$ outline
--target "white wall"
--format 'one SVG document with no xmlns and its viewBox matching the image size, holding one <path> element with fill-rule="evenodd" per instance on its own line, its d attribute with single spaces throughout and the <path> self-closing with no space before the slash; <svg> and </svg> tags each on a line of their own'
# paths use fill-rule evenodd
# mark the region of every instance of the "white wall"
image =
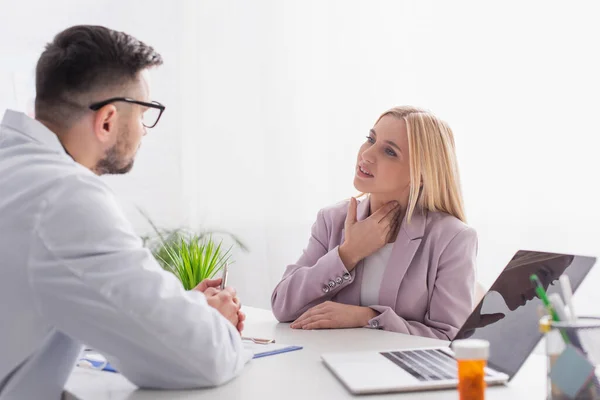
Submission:
<svg viewBox="0 0 600 400">
<path fill-rule="evenodd" d="M 231 277 L 245 304 L 268 306 L 270 294 L 287 264 L 295 261 L 304 247 L 318 209 L 355 193 L 351 183 L 355 156 L 363 137 L 381 112 L 396 104 L 411 104 L 429 108 L 448 121 L 455 131 L 469 221 L 479 232 L 479 280 L 489 285 L 517 248 L 525 248 L 599 255 L 600 221 L 597 149 L 600 142 L 595 116 L 599 108 L 600 60 L 596 51 L 600 28 L 593 18 L 599 13 L 595 2 L 489 2 L 314 0 L 199 1 L 163 2 L 157 0 L 102 3 L 60 0 L 51 3 L 0 1 L 3 19 L 0 29 L 0 55 L 16 51 L 17 59 L 30 60 L 56 32 L 74 23 L 99 23 L 129 32 L 157 47 L 167 62 L 156 74 L 153 97 L 167 104 L 167 113 L 145 141 L 133 174 L 109 179 L 128 207 L 128 213 L 140 232 L 148 229 L 130 205 L 141 204 L 163 225 L 185 224 L 230 230 L 250 245 L 250 254 L 237 253 Z M 597 293 L 587 304 L 597 304 L 600 297 Z M 588 282 L 598 281 L 597 273 Z"/>
</svg>

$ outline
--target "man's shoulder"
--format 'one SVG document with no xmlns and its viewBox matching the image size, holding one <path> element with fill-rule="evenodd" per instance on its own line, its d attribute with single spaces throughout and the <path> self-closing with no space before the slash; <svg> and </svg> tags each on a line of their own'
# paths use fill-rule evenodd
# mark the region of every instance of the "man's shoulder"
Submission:
<svg viewBox="0 0 600 400">
<path fill-rule="evenodd" d="M 42 145 L 32 142 L 1 149 L 0 154 L 0 174 L 3 178 L 0 182 L 0 192 L 10 193 L 10 195 L 0 199 L 0 206 L 12 207 L 19 202 L 23 210 L 27 204 L 32 212 L 41 204 L 58 206 L 63 202 L 72 204 L 74 200 L 85 198 L 89 201 L 94 198 L 108 198 L 113 196 L 112 191 L 106 183 L 88 169 L 72 160 L 68 155 L 51 150 Z M 55 203 L 60 198 L 61 203 Z"/>
<path fill-rule="evenodd" d="M 70 160 L 66 160 L 58 155 L 55 157 L 48 157 L 42 162 L 37 161 L 28 166 L 24 166 L 21 177 L 28 182 L 27 187 L 23 187 L 22 194 L 31 205 L 31 210 L 38 210 L 38 221 L 49 220 L 56 222 L 55 218 L 69 217 L 61 223 L 79 223 L 84 224 L 88 222 L 99 223 L 101 219 L 110 220 L 120 212 L 119 206 L 112 190 L 102 179 L 83 166 Z"/>
<path fill-rule="evenodd" d="M 73 170 L 68 173 L 58 178 L 46 197 L 47 206 L 56 207 L 63 203 L 65 207 L 71 207 L 71 211 L 75 213 L 82 210 L 89 212 L 93 215 L 101 215 L 103 210 L 112 209 L 117 207 L 116 199 L 111 188 L 97 176 L 93 174 L 78 170 Z"/>
<path fill-rule="evenodd" d="M 118 240 L 126 242 L 135 236 L 132 227 L 115 195 L 105 182 L 93 174 L 81 173 L 72 173 L 63 176 L 54 183 L 52 188 L 43 198 L 39 208 L 40 212 L 35 224 L 48 246 L 60 248 L 65 242 L 102 243 L 105 247 L 109 244 L 117 246 L 114 242 Z"/>
</svg>

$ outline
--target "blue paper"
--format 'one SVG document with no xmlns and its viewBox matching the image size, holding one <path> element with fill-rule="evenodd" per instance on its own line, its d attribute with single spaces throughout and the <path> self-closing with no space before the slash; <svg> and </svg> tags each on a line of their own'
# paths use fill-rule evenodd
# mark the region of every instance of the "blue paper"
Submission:
<svg viewBox="0 0 600 400">
<path fill-rule="evenodd" d="M 103 371 L 112 372 L 116 373 L 117 372 L 114 368 L 110 363 L 97 360 L 90 358 L 83 357 L 79 359 L 81 360 L 79 361 L 85 361 L 91 364 L 92 368 L 95 369 L 100 369 L 100 367 L 104 364 L 105 364 L 103 369 L 101 370 Z"/>
<path fill-rule="evenodd" d="M 103 370 L 104 371 L 117 373 L 116 369 L 114 369 L 110 363 L 107 363 Z"/>
<path fill-rule="evenodd" d="M 582 388 L 587 384 L 594 373 L 595 369 L 594 365 L 583 355 L 584 354 L 569 343 L 557 359 L 551 369 L 550 378 L 553 384 L 557 386 L 563 393 L 572 398 L 575 398 Z"/>
</svg>

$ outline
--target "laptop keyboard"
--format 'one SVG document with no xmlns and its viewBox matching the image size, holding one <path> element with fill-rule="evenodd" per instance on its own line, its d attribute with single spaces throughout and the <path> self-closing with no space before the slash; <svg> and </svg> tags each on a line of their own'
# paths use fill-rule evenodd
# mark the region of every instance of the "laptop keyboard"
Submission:
<svg viewBox="0 0 600 400">
<path fill-rule="evenodd" d="M 405 351 L 385 352 L 379 353 L 409 373 L 420 381 L 433 381 L 453 379 L 457 379 L 457 364 L 455 359 L 450 355 L 438 349 L 428 349 L 424 350 L 413 350 Z"/>
</svg>

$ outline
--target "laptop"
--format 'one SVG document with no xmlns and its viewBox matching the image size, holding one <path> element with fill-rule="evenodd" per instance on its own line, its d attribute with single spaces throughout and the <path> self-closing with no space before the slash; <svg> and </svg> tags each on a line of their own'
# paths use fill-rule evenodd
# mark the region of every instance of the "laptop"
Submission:
<svg viewBox="0 0 600 400">
<path fill-rule="evenodd" d="M 564 273 L 569 279 L 574 293 L 597 260 L 593 257 L 520 250 L 514 256 L 478 304 L 456 335 L 455 340 L 469 338 L 484 339 L 490 342 L 490 352 L 485 372 L 487 385 L 505 384 L 513 378 L 543 336 L 539 327 L 541 301 L 536 295 L 529 278 L 531 274 L 537 274 L 548 294 L 558 293 L 562 296 L 558 279 Z M 381 351 L 337 353 L 322 354 L 321 358 L 330 371 L 354 394 L 402 392 L 452 388 L 458 386 L 457 369 L 450 342 L 448 346 Z"/>
</svg>

